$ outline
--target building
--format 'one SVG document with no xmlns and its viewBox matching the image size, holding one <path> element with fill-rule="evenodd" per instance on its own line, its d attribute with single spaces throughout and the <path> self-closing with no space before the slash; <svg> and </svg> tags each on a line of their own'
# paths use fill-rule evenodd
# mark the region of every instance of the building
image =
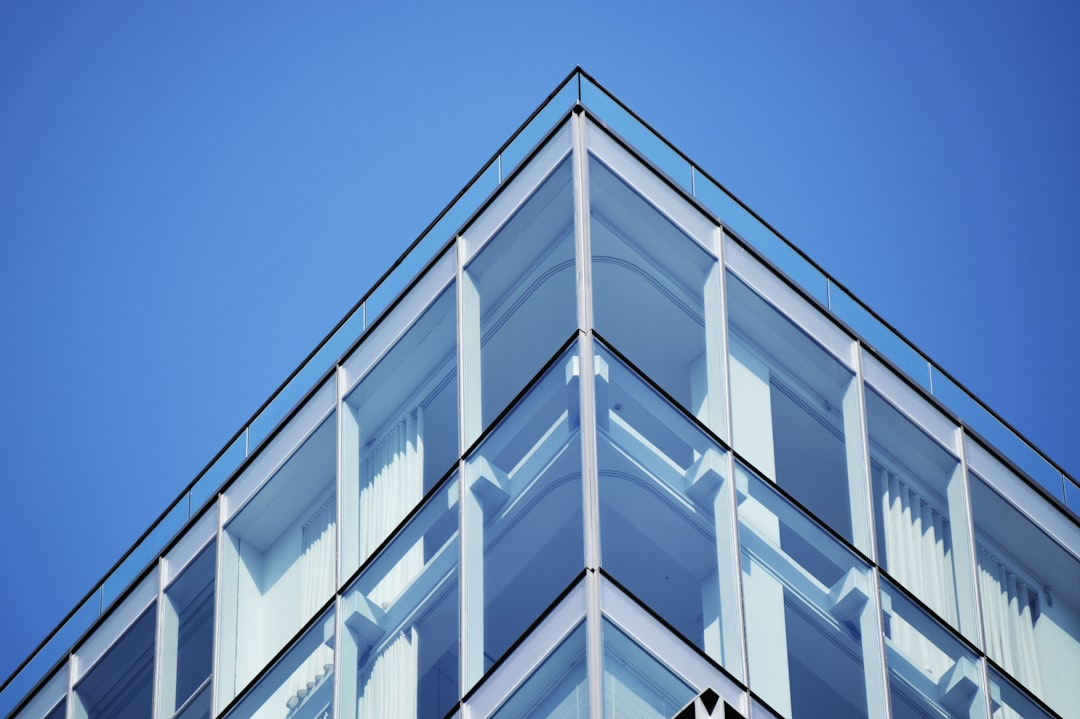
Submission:
<svg viewBox="0 0 1080 719">
<path fill-rule="evenodd" d="M 17 719 L 472 717 L 1080 717 L 1080 525 L 1067 504 L 1077 485 L 581 71 L 575 71 L 87 598 L 0 691 L 0 711 Z"/>
</svg>

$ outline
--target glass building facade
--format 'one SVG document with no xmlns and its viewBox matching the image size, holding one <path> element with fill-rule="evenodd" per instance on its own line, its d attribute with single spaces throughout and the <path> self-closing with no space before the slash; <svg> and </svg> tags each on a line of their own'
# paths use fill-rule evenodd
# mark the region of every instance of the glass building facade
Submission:
<svg viewBox="0 0 1080 719">
<path fill-rule="evenodd" d="M 305 719 L 538 717 L 955 717 L 992 719 L 1080 717 L 1080 539 L 1074 482 L 580 70 L 575 71 L 108 575 L 0 689 L 0 713 L 18 719 Z"/>
</svg>

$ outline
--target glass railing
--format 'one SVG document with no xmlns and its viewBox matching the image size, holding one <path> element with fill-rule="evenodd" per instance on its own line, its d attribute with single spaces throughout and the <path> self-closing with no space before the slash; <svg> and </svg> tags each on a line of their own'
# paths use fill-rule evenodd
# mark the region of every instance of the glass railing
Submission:
<svg viewBox="0 0 1080 719">
<path fill-rule="evenodd" d="M 654 166 L 723 221 L 725 227 L 748 244 L 805 291 L 852 328 L 868 344 L 944 404 L 1053 496 L 1080 515 L 1080 485 L 847 291 L 807 257 L 583 71 L 577 69 L 571 73 L 366 294 L 121 559 L 0 688 L 0 715 L 6 715 L 66 654 L 73 645 L 161 552 L 191 518 L 196 516 L 322 378 L 469 218 L 492 192 L 505 182 L 539 142 L 577 104 L 583 105 L 603 123 L 650 160 Z"/>
<path fill-rule="evenodd" d="M 965 425 L 991 444 L 1049 494 L 1080 516 L 1080 484 L 916 348 L 804 254 L 586 74 L 581 72 L 580 100 L 605 125 L 633 146 L 674 183 L 682 187 L 721 220 L 725 228 L 751 247 L 858 334 L 864 344 L 872 348 L 959 417 Z"/>
</svg>

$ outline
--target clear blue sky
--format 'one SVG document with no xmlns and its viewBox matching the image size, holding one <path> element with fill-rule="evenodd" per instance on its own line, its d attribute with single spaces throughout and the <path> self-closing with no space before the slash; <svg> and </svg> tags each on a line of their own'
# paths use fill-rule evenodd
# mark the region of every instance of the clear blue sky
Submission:
<svg viewBox="0 0 1080 719">
<path fill-rule="evenodd" d="M 1080 182 L 1080 7 L 1074 3 L 687 2 L 675 4 L 553 1 L 521 3 L 31 2 L 0 3 L 0 374 L 4 386 L 0 412 L 0 678 L 7 675 L 87 591 L 572 67 L 579 63 L 1071 472 L 1080 472 L 1076 339 L 1080 329 L 1075 212 Z"/>
</svg>

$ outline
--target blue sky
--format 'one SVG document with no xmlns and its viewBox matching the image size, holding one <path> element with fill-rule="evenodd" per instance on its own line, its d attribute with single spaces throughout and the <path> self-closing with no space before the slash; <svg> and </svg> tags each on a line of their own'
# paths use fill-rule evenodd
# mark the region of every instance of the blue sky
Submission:
<svg viewBox="0 0 1080 719">
<path fill-rule="evenodd" d="M 656 3 L 546 1 L 542 3 L 12 2 L 0 4 L 0 370 L 0 541 L 5 591 L 0 592 L 0 676 L 6 676 L 103 574 L 565 75 L 578 63 L 1073 474 L 1080 472 L 1076 411 L 1080 398 L 1075 359 L 1080 295 L 1073 211 L 1080 186 L 1080 7 L 1070 3 L 682 3 L 661 11 Z"/>
</svg>

